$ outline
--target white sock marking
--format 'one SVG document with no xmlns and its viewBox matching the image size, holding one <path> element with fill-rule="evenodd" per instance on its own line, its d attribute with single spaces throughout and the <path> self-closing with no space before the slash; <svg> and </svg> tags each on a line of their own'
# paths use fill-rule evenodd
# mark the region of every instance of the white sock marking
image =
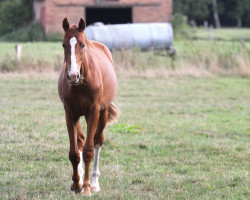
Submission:
<svg viewBox="0 0 250 200">
<path fill-rule="evenodd" d="M 91 186 L 92 187 L 96 187 L 97 191 L 101 190 L 100 189 L 99 185 L 99 181 L 98 180 L 100 175 L 99 166 L 99 160 L 100 152 L 101 148 L 99 144 L 97 144 L 96 146 L 95 144 L 94 153 L 94 163 L 93 168 L 91 174 L 92 181 Z"/>
<path fill-rule="evenodd" d="M 71 74 L 76 74 L 77 72 L 77 65 L 75 53 L 75 46 L 77 42 L 77 39 L 74 37 L 73 36 L 70 40 L 71 50 L 71 67 L 69 72 L 69 76 Z"/>
<path fill-rule="evenodd" d="M 80 157 L 80 163 L 78 165 L 78 173 L 80 177 L 79 183 L 82 185 L 83 185 L 83 175 L 84 173 L 82 165 L 83 158 L 82 157 L 82 153 L 79 149 Z"/>
</svg>

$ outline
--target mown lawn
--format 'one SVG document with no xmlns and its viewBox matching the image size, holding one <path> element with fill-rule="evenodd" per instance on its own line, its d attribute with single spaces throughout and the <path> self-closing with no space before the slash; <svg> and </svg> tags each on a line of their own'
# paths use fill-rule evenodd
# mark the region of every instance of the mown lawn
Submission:
<svg viewBox="0 0 250 200">
<path fill-rule="evenodd" d="M 93 196 L 92 199 L 249 199 L 249 149 L 250 123 L 250 79 L 222 77 L 200 78 L 183 77 L 163 79 L 135 78 L 128 78 L 120 77 L 117 99 L 122 113 L 118 123 L 105 129 L 105 144 L 101 150 L 100 165 L 101 176 L 100 180 L 101 192 Z M 72 171 L 70 162 L 68 158 L 69 144 L 65 123 L 63 107 L 57 95 L 57 78 L 53 76 L 35 74 L 27 75 L 10 75 L 0 74 L 0 199 L 82 199 L 81 194 L 75 195 L 70 191 L 71 175 Z"/>
</svg>

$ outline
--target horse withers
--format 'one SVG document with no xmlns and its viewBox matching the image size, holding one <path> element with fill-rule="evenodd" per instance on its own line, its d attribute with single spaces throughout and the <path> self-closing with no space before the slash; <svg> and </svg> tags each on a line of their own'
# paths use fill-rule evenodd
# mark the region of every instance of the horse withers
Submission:
<svg viewBox="0 0 250 200">
<path fill-rule="evenodd" d="M 98 164 L 101 146 L 103 145 L 104 139 L 103 131 L 107 122 L 112 122 L 118 119 L 118 109 L 112 102 L 115 97 L 117 89 L 117 80 L 113 64 L 111 52 L 104 44 L 97 42 L 88 40 L 84 32 L 85 26 L 85 22 L 81 17 L 78 27 L 75 25 L 69 26 L 68 18 L 64 18 L 62 25 L 65 32 L 63 40 L 64 56 L 64 65 L 61 70 L 58 82 L 58 90 L 59 96 L 64 106 L 66 121 L 70 144 L 69 158 L 73 166 L 73 170 L 71 190 L 77 192 L 83 191 L 85 196 L 91 196 L 91 191 L 96 192 L 100 191 L 99 182 L 98 180 L 100 175 Z M 80 117 L 84 115 L 87 125 L 87 134 L 86 141 L 80 125 Z M 90 165 L 94 155 L 94 164 L 91 173 L 92 182 L 90 185 Z M 82 165 L 82 161 L 84 161 L 85 169 L 85 174 Z"/>
</svg>

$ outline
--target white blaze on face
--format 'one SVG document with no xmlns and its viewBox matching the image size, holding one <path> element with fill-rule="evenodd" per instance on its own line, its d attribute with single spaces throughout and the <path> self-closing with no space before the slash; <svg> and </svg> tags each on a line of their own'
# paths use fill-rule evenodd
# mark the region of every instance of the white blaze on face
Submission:
<svg viewBox="0 0 250 200">
<path fill-rule="evenodd" d="M 99 178 L 100 174 L 99 167 L 99 160 L 100 152 L 101 148 L 99 144 L 97 144 L 96 146 L 95 144 L 94 153 L 94 163 L 93 168 L 91 174 L 92 182 L 91 186 L 92 188 L 95 187 L 97 192 L 98 191 L 100 190 L 99 183 Z"/>
<path fill-rule="evenodd" d="M 74 74 L 76 74 L 78 70 L 77 69 L 77 65 L 75 53 L 75 48 L 77 41 L 78 40 L 74 37 L 73 36 L 70 40 L 71 50 L 71 67 L 69 71 L 69 75 Z"/>
<path fill-rule="evenodd" d="M 80 163 L 78 165 L 78 173 L 80 177 L 79 183 L 82 185 L 83 185 L 83 175 L 84 173 L 82 165 L 83 158 L 82 157 L 82 153 L 79 149 L 80 157 Z"/>
</svg>

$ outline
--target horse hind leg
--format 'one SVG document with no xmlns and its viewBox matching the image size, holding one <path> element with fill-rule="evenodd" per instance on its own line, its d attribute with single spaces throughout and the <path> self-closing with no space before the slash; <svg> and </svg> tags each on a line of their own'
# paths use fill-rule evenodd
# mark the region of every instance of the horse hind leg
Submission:
<svg viewBox="0 0 250 200">
<path fill-rule="evenodd" d="M 98 120 L 98 126 L 95 134 L 94 141 L 94 163 L 93 168 L 91 172 L 91 181 L 92 179 L 91 187 L 91 191 L 94 192 L 98 192 L 100 191 L 99 180 L 100 175 L 99 166 L 99 160 L 101 147 L 103 144 L 104 140 L 104 136 L 103 131 L 108 120 L 108 110 L 107 108 L 100 112 L 99 122 Z"/>
</svg>

